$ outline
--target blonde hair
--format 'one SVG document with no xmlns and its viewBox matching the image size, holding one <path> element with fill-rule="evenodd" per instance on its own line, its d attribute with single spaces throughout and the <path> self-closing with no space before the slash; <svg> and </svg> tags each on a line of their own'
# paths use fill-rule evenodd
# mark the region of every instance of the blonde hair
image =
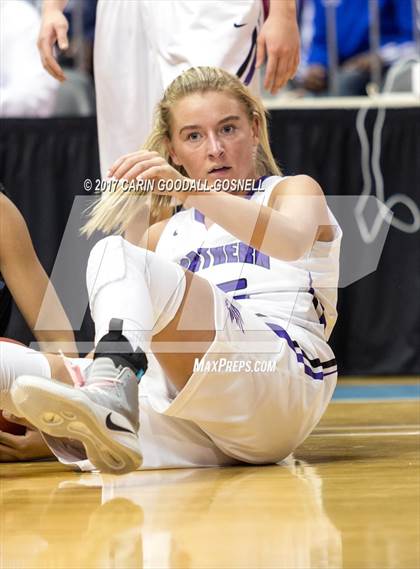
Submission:
<svg viewBox="0 0 420 569">
<path fill-rule="evenodd" d="M 166 89 L 162 98 L 155 109 L 153 130 L 142 148 L 151 151 L 155 151 L 167 160 L 169 164 L 188 178 L 187 172 L 180 166 L 174 164 L 169 154 L 167 141 L 172 139 L 171 125 L 172 111 L 175 104 L 183 98 L 194 93 L 221 92 L 231 95 L 242 105 L 250 121 L 257 119 L 259 130 L 259 142 L 256 154 L 256 173 L 258 177 L 265 175 L 281 175 L 281 171 L 274 158 L 270 148 L 267 121 L 267 113 L 260 98 L 253 95 L 247 87 L 235 76 L 220 68 L 208 67 L 194 67 L 187 70 L 177 77 Z M 136 216 L 144 204 L 143 198 L 147 194 L 126 192 L 118 189 L 104 192 L 93 207 L 89 219 L 82 231 L 90 235 L 97 229 L 107 232 L 115 231 L 121 234 Z M 171 196 L 152 194 L 151 216 L 156 218 L 162 209 L 169 206 L 172 202 Z"/>
</svg>

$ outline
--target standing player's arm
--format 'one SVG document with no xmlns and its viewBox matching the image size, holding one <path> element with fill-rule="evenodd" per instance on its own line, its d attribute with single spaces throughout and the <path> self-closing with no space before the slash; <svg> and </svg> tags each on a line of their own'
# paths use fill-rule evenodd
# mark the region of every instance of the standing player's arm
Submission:
<svg viewBox="0 0 420 569">
<path fill-rule="evenodd" d="M 11 201 L 3 195 L 0 195 L 0 270 L 17 306 L 43 349 L 48 352 L 48 342 L 60 342 L 66 353 L 77 356 L 77 351 L 71 326 L 56 293 L 36 255 L 26 224 L 21 214 Z M 42 305 L 42 317 L 39 322 L 43 330 L 35 330 L 41 307 Z"/>
<path fill-rule="evenodd" d="M 285 261 L 294 261 L 304 256 L 312 247 L 315 239 L 329 240 L 330 222 L 324 194 L 317 182 L 308 176 L 302 175 L 288 178 L 279 183 L 273 190 L 268 206 L 262 205 L 254 201 L 250 201 L 225 192 L 211 191 L 204 194 L 180 192 L 175 194 L 178 199 L 183 202 L 187 201 L 188 206 L 197 208 L 201 213 L 243 242 L 263 253 Z"/>
<path fill-rule="evenodd" d="M 66 78 L 62 69 L 57 62 L 53 52 L 55 43 L 62 50 L 68 49 L 68 22 L 63 12 L 68 0 L 44 0 L 42 6 L 42 21 L 37 44 L 40 54 L 42 63 L 47 72 L 59 81 L 64 81 Z"/>
<path fill-rule="evenodd" d="M 261 29 L 257 42 L 257 69 L 267 58 L 266 71 L 264 81 L 264 88 L 274 94 L 290 79 L 295 76 L 300 60 L 300 40 L 296 9 L 296 0 L 270 0 L 268 17 Z"/>
</svg>

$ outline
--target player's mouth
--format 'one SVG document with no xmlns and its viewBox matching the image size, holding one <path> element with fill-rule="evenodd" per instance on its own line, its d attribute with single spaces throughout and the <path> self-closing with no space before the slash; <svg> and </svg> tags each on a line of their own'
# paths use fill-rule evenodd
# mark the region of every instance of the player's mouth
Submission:
<svg viewBox="0 0 420 569">
<path fill-rule="evenodd" d="M 221 175 L 224 175 L 230 171 L 231 169 L 231 167 L 227 166 L 217 166 L 212 168 L 208 171 L 209 176 L 210 175 L 219 176 Z"/>
</svg>

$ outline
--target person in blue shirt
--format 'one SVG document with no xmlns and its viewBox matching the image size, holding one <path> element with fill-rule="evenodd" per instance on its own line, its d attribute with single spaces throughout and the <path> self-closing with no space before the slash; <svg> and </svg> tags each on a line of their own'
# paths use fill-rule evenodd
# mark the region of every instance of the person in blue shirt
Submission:
<svg viewBox="0 0 420 569">
<path fill-rule="evenodd" d="M 380 49 L 376 54 L 371 54 L 369 37 L 370 17 L 369 0 L 335 0 L 337 51 L 339 69 L 338 76 L 338 95 L 363 95 L 373 66 L 378 63 L 384 71 L 401 57 L 412 52 L 414 48 L 413 37 L 413 13 L 411 0 L 378 0 L 380 27 Z M 308 54 L 307 67 L 302 76 L 302 84 L 305 89 L 315 94 L 323 94 L 328 86 L 328 73 L 327 8 L 328 0 L 313 0 L 315 10 L 314 19 L 314 33 Z"/>
</svg>

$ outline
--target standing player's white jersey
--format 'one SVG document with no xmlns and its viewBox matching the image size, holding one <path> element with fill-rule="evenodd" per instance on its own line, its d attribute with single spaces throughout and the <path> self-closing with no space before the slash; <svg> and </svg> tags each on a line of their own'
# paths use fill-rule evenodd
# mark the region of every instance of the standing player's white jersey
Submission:
<svg viewBox="0 0 420 569">
<path fill-rule="evenodd" d="M 310 251 L 298 261 L 286 262 L 269 256 L 240 241 L 216 223 L 207 228 L 204 223 L 204 217 L 197 209 L 188 209 L 175 214 L 166 225 L 156 249 L 158 254 L 178 263 L 216 285 L 240 304 L 260 316 L 268 323 L 281 326 L 294 338 L 305 345 L 305 338 L 309 335 L 311 343 L 323 344 L 328 340 L 337 318 L 336 309 L 340 246 L 342 231 L 332 213 L 328 211 L 334 231 L 334 239 L 330 242 L 316 241 Z M 261 178 L 247 198 L 263 205 L 267 205 L 272 191 L 283 178 L 276 176 Z M 254 228 L 250 226 L 249 231 L 251 236 Z"/>
</svg>

